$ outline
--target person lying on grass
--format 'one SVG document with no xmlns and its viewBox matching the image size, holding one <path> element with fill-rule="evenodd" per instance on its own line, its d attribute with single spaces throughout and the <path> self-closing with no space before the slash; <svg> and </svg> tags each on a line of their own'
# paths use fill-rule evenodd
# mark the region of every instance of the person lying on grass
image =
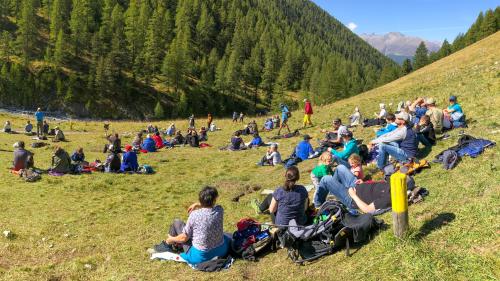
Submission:
<svg viewBox="0 0 500 281">
<path fill-rule="evenodd" d="M 282 162 L 281 155 L 278 150 L 278 146 L 276 143 L 272 143 L 265 155 L 262 159 L 257 165 L 262 166 L 274 166 L 278 165 L 283 163 Z"/>
<path fill-rule="evenodd" d="M 372 213 L 378 210 L 391 207 L 390 184 L 380 185 L 365 183 L 358 185 L 356 184 L 357 179 L 348 168 L 343 165 L 338 165 L 333 175 L 324 176 L 322 179 L 314 196 L 314 207 L 319 208 L 326 200 L 326 198 L 329 193 L 333 195 L 350 210 L 359 210 L 365 213 Z"/>
<path fill-rule="evenodd" d="M 15 150 L 14 151 L 13 168 L 12 170 L 17 172 L 18 171 L 22 169 L 24 169 L 33 168 L 34 164 L 34 154 L 31 152 L 25 149 L 25 145 L 24 141 L 17 141 L 13 146 Z"/>
<path fill-rule="evenodd" d="M 216 188 L 205 185 L 199 193 L 199 202 L 192 204 L 188 209 L 189 217 L 185 224 L 176 218 L 167 238 L 163 244 L 165 250 L 170 251 L 181 248 L 183 252 L 180 255 L 187 263 L 195 265 L 212 259 L 215 257 L 225 257 L 229 251 L 230 243 L 230 239 L 224 235 L 223 226 L 224 209 L 219 205 L 215 205 L 218 198 L 218 192 Z"/>
<path fill-rule="evenodd" d="M 297 225 L 306 225 L 307 221 L 306 211 L 309 205 L 308 192 L 304 186 L 296 184 L 300 177 L 300 173 L 297 167 L 293 166 L 286 170 L 284 177 L 286 178 L 283 186 L 276 189 L 273 194 L 269 194 L 261 204 L 256 200 L 252 201 L 252 207 L 259 213 L 269 212 L 273 223 L 280 225 L 288 225 L 293 218 L 297 223 Z"/>
</svg>

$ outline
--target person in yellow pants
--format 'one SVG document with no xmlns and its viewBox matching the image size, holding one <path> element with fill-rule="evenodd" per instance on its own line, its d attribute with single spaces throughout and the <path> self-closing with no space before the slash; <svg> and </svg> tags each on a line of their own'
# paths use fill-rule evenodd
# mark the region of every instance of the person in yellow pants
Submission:
<svg viewBox="0 0 500 281">
<path fill-rule="evenodd" d="M 305 104 L 304 113 L 305 113 L 303 121 L 303 127 L 305 128 L 307 125 L 312 126 L 313 126 L 311 119 L 311 117 L 313 113 L 313 111 L 311 103 L 308 99 L 304 99 Z"/>
</svg>

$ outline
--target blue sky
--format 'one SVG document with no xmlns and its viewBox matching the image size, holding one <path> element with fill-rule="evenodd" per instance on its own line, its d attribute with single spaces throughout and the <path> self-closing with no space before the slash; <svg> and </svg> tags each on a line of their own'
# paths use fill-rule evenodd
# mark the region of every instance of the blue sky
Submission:
<svg viewBox="0 0 500 281">
<path fill-rule="evenodd" d="M 400 32 L 406 35 L 417 36 L 427 40 L 440 41 L 447 39 L 451 41 L 461 32 L 465 32 L 475 20 L 480 11 L 484 11 L 495 8 L 500 5 L 500 0 L 398 0 L 311 0 L 347 26 L 350 24 L 350 28 L 357 34 L 370 33 L 383 34 L 394 31 Z"/>
</svg>

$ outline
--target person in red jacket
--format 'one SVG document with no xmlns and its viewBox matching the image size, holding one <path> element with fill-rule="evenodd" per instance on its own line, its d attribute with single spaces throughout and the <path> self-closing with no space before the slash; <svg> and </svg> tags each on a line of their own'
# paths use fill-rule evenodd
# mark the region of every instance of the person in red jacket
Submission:
<svg viewBox="0 0 500 281">
<path fill-rule="evenodd" d="M 164 147 L 166 145 L 164 145 L 162 137 L 161 137 L 159 132 L 156 132 L 152 137 L 152 138 L 154 141 L 157 149 L 160 149 Z"/>
<path fill-rule="evenodd" d="M 308 99 L 304 99 L 305 104 L 305 108 L 304 109 L 305 113 L 303 123 L 303 125 L 304 129 L 307 125 L 313 126 L 311 119 L 311 115 L 313 114 L 313 111 L 311 103 Z"/>
</svg>

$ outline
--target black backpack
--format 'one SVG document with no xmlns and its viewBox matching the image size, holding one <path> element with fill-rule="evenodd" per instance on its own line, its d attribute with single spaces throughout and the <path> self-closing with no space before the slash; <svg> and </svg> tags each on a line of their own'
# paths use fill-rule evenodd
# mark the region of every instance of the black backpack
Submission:
<svg viewBox="0 0 500 281">
<path fill-rule="evenodd" d="M 361 145 L 358 145 L 359 155 L 361 157 L 362 161 L 362 163 L 366 164 L 366 162 L 369 158 L 369 150 L 367 146 L 368 145 L 363 144 L 359 144 Z"/>
</svg>

